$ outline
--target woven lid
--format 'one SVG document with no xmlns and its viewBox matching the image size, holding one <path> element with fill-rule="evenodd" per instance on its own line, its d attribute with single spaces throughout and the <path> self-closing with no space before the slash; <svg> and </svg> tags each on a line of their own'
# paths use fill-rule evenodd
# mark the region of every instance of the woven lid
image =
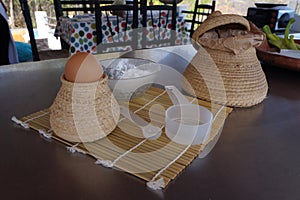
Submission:
<svg viewBox="0 0 300 200">
<path fill-rule="evenodd" d="M 208 17 L 197 29 L 194 33 L 192 38 L 198 45 L 201 44 L 197 49 L 197 53 L 190 62 L 183 74 L 184 78 L 182 82 L 182 88 L 188 93 L 201 99 L 229 106 L 240 107 L 249 107 L 257 104 L 264 100 L 267 94 L 268 87 L 265 75 L 257 58 L 254 46 L 251 41 L 256 39 L 256 37 L 241 35 L 232 36 L 232 34 L 228 34 L 228 37 L 221 37 L 223 31 L 228 32 L 235 30 L 245 32 L 250 31 L 250 24 L 244 17 L 232 14 L 226 14 L 224 15 L 217 11 Z M 215 37 L 209 38 L 208 36 L 202 37 L 202 35 L 217 28 L 217 40 Z M 216 43 L 209 43 L 213 45 L 202 45 L 201 40 L 216 40 Z"/>
<path fill-rule="evenodd" d="M 208 17 L 195 31 L 192 37 L 193 41 L 197 41 L 199 37 L 201 37 L 204 33 L 217 27 L 224 26 L 222 25 L 236 24 L 240 25 L 247 30 L 250 31 L 250 25 L 247 19 L 239 15 L 233 14 L 223 14 L 219 11 L 215 11 L 210 15 Z"/>
</svg>

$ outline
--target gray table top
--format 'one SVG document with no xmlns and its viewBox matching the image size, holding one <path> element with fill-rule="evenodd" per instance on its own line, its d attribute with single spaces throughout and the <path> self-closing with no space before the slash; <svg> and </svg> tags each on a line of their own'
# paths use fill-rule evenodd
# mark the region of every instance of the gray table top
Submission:
<svg viewBox="0 0 300 200">
<path fill-rule="evenodd" d="M 0 100 L 1 104 L 0 121 L 0 144 L 1 160 L 0 164 L 1 192 L 2 199 L 150 199 L 281 199 L 300 199 L 300 130 L 300 76 L 299 72 L 290 71 L 269 66 L 264 67 L 269 86 L 268 96 L 261 104 L 248 108 L 235 108 L 226 121 L 221 137 L 212 152 L 203 159 L 197 159 L 189 166 L 163 191 L 152 191 L 145 186 L 144 182 L 133 176 L 117 170 L 108 169 L 94 164 L 94 159 L 88 156 L 79 154 L 72 154 L 66 150 L 65 146 L 59 142 L 46 140 L 29 130 L 14 124 L 10 119 L 13 115 L 21 117 L 50 106 L 60 86 L 59 78 L 62 73 L 66 59 L 53 60 L 20 64 L 0 67 Z M 130 53 L 122 56 L 145 58 L 171 66 L 182 73 L 187 64 L 186 60 L 194 54 L 190 47 L 185 47 L 190 50 L 172 48 L 145 50 Z M 99 55 L 100 59 L 119 56 L 119 54 Z M 176 77 L 166 79 L 176 83 Z"/>
</svg>

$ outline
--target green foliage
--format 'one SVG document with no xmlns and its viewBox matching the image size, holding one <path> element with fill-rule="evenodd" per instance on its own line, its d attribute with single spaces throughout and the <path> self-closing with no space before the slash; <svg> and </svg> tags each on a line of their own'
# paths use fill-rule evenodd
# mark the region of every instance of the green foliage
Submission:
<svg viewBox="0 0 300 200">
<path fill-rule="evenodd" d="M 24 28 L 26 27 L 24 18 L 22 13 L 20 4 L 19 0 L 3 0 L 3 1 L 7 7 L 8 11 L 8 15 L 13 24 L 10 26 L 20 28 Z M 34 12 L 37 11 L 46 11 L 48 16 L 55 16 L 55 14 L 53 0 L 28 0 L 28 6 L 29 4 L 33 25 L 35 28 L 35 19 Z M 13 14 L 13 16 L 10 15 Z"/>
</svg>

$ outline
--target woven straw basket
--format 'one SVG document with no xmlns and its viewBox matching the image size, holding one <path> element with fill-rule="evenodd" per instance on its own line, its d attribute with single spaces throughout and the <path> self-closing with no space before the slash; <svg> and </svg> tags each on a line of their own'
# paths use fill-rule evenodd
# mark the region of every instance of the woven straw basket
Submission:
<svg viewBox="0 0 300 200">
<path fill-rule="evenodd" d="M 120 111 L 118 103 L 112 94 L 107 84 L 107 76 L 104 76 L 102 80 L 90 83 L 73 83 L 65 80 L 64 76 L 61 76 L 62 85 L 50 109 L 50 121 L 51 129 L 60 137 L 66 140 L 74 142 L 91 142 L 103 138 L 113 131 L 116 126 L 119 119 Z"/>
<path fill-rule="evenodd" d="M 268 88 L 265 75 L 257 58 L 255 47 L 251 46 L 251 47 L 240 52 L 236 53 L 222 49 L 213 49 L 209 47 L 202 47 L 200 46 L 197 53 L 189 64 L 184 73 L 184 78 L 182 82 L 182 86 L 185 91 L 202 99 L 229 106 L 238 107 L 249 107 L 257 104 L 264 100 L 266 96 Z M 213 13 L 201 26 L 200 25 L 193 35 L 193 40 L 197 41 L 204 33 L 220 26 L 224 27 L 229 26 L 246 30 L 250 30 L 249 22 L 241 16 L 230 14 L 221 15 L 220 12 Z"/>
</svg>

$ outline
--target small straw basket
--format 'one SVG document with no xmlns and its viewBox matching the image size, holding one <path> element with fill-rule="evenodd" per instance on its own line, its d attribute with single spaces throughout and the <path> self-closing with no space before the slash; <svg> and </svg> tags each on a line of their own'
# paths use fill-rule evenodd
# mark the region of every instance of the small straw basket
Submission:
<svg viewBox="0 0 300 200">
<path fill-rule="evenodd" d="M 201 99 L 233 107 L 249 107 L 257 104 L 264 100 L 267 94 L 268 87 L 265 75 L 256 56 L 256 50 L 254 46 L 247 47 L 238 52 L 215 48 L 210 48 L 210 46 L 199 46 L 198 51 L 184 72 L 184 78 L 182 82 L 182 86 L 185 91 Z M 230 27 L 247 31 L 250 30 L 249 22 L 241 16 L 232 14 L 225 14 L 223 15 L 217 11 L 209 16 L 196 30 L 192 37 L 197 44 L 202 35 L 208 31 L 221 27 L 223 28 Z M 239 36 L 235 36 L 234 39 L 238 45 Z"/>
<path fill-rule="evenodd" d="M 65 80 L 64 76 L 61 76 L 62 85 L 50 109 L 50 121 L 51 129 L 60 137 L 66 140 L 74 142 L 91 142 L 102 138 L 106 136 L 114 130 L 119 120 L 120 110 L 118 103 L 112 94 L 107 84 L 107 76 L 104 76 L 100 81 L 88 83 L 75 83 Z"/>
</svg>

